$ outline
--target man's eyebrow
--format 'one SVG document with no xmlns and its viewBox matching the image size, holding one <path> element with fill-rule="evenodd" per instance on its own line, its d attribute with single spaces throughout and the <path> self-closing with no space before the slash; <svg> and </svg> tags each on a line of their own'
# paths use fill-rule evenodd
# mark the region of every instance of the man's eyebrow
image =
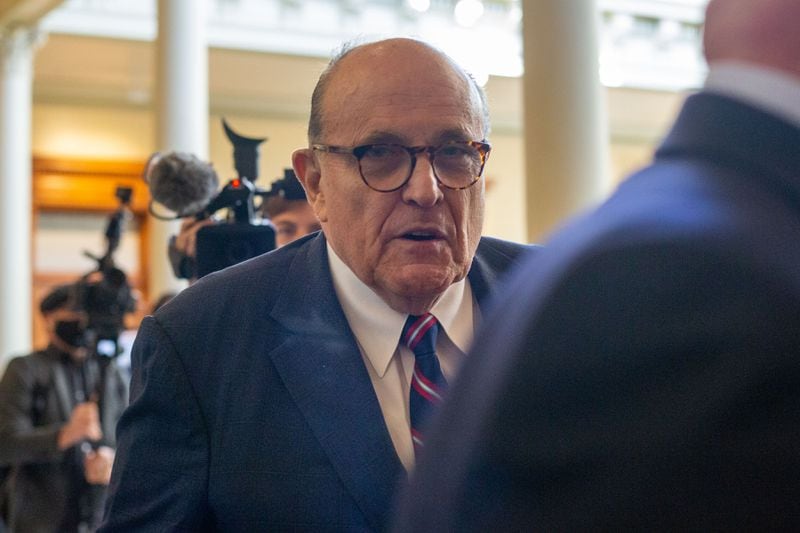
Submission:
<svg viewBox="0 0 800 533">
<path fill-rule="evenodd" d="M 454 141 L 472 141 L 483 140 L 481 139 L 474 139 L 470 133 L 464 129 L 451 129 L 440 132 L 435 138 L 435 142 L 438 144 Z"/>
<path fill-rule="evenodd" d="M 358 145 L 377 144 L 389 144 L 410 145 L 404 137 L 390 132 L 382 132 L 380 131 L 371 133 L 359 141 Z M 484 140 L 475 138 L 466 129 L 458 128 L 443 130 L 439 132 L 434 136 L 431 144 L 441 144 L 453 141 L 463 141 Z"/>
</svg>

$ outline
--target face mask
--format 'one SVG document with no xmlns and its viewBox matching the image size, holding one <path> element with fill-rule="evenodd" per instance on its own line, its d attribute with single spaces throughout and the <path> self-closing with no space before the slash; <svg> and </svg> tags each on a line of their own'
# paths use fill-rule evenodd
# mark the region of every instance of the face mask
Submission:
<svg viewBox="0 0 800 533">
<path fill-rule="evenodd" d="M 55 332 L 58 337 L 67 344 L 73 347 L 85 347 L 87 344 L 86 331 L 81 322 L 77 320 L 71 321 L 57 321 L 55 327 Z"/>
</svg>

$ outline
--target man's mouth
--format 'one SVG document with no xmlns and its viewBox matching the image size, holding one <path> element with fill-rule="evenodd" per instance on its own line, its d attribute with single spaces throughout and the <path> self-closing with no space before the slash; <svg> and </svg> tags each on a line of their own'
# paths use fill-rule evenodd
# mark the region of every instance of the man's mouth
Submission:
<svg viewBox="0 0 800 533">
<path fill-rule="evenodd" d="M 427 241 L 441 239 L 442 237 L 439 233 L 431 231 L 414 231 L 408 232 L 402 235 L 403 238 L 415 241 Z"/>
</svg>

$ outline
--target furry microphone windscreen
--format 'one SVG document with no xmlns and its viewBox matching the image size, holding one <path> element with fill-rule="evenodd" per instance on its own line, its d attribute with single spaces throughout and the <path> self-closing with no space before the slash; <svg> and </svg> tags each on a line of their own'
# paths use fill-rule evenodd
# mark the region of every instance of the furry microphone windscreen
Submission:
<svg viewBox="0 0 800 533">
<path fill-rule="evenodd" d="M 179 216 L 188 216 L 200 214 L 217 193 L 219 182 L 218 177 L 212 166 L 191 154 L 183 152 L 169 152 L 159 157 L 153 164 L 148 174 L 148 182 L 152 199 L 174 212 Z"/>
</svg>

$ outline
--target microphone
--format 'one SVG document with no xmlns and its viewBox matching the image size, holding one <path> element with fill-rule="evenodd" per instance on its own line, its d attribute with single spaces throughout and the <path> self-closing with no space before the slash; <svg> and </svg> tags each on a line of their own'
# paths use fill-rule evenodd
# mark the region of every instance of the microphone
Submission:
<svg viewBox="0 0 800 533">
<path fill-rule="evenodd" d="M 173 212 L 177 218 L 201 214 L 209 203 L 217 194 L 219 183 L 217 174 L 211 165 L 186 152 L 171 152 L 156 156 L 147 168 L 145 179 L 148 183 L 151 197 L 151 212 L 153 212 L 152 202 L 157 202 Z"/>
</svg>

